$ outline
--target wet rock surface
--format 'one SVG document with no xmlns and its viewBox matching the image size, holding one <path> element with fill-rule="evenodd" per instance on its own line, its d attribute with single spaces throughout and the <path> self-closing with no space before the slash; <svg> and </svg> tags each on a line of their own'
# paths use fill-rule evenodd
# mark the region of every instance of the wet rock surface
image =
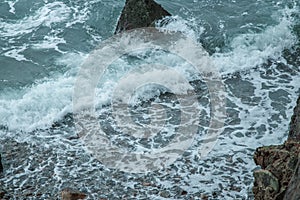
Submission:
<svg viewBox="0 0 300 200">
<path fill-rule="evenodd" d="M 166 16 L 170 16 L 171 14 L 154 1 L 152 0 L 126 0 L 126 3 L 124 8 L 123 9 L 119 20 L 117 26 L 115 33 L 118 33 L 123 31 L 137 28 L 148 27 L 152 25 L 155 21 L 161 19 Z"/>
<path fill-rule="evenodd" d="M 62 200 L 75 200 L 84 199 L 88 196 L 87 195 L 79 191 L 73 189 L 67 188 L 65 189 L 63 189 L 61 193 Z"/>
<path fill-rule="evenodd" d="M 282 145 L 278 145 L 263 147 L 257 149 L 254 155 L 254 159 L 256 164 L 261 166 L 262 170 L 255 171 L 254 174 L 255 179 L 254 183 L 253 192 L 255 196 L 255 199 L 261 200 L 266 199 L 273 199 L 280 200 L 285 199 L 292 200 L 296 200 L 300 199 L 300 177 L 299 166 L 300 161 L 299 157 L 300 149 L 300 98 L 299 96 L 290 125 L 290 129 L 289 136 L 286 142 Z"/>
</svg>

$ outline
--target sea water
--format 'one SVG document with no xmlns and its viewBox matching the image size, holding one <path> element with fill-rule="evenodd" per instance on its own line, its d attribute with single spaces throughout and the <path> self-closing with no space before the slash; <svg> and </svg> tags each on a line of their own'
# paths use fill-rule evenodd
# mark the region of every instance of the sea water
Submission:
<svg viewBox="0 0 300 200">
<path fill-rule="evenodd" d="M 160 28 L 180 32 L 202 46 L 209 54 L 210 59 L 221 78 L 224 88 L 226 117 L 219 136 L 211 152 L 205 157 L 199 156 L 199 148 L 203 143 L 201 137 L 209 127 L 205 123 L 201 124 L 193 142 L 184 155 L 169 166 L 158 171 L 139 174 L 124 172 L 107 166 L 86 149 L 83 141 L 78 138 L 73 116 L 73 103 L 74 89 L 80 68 L 93 50 L 100 44 L 112 36 L 119 16 L 125 2 L 98 0 L 89 1 L 15 0 L 3 0 L 0 4 L 0 146 L 5 172 L 0 185 L 14 199 L 56 199 L 63 188 L 70 187 L 80 190 L 88 194 L 90 199 L 104 198 L 113 199 L 200 199 L 207 196 L 213 199 L 252 199 L 253 171 L 257 168 L 252 157 L 256 148 L 263 145 L 280 144 L 286 139 L 291 115 L 300 91 L 299 48 L 299 3 L 295 0 L 282 1 L 238 0 L 215 0 L 157 1 L 167 10 L 173 14 L 168 23 L 156 24 Z M 173 57 L 168 57 L 161 51 L 153 54 L 139 54 L 131 62 L 122 57 L 113 64 L 95 89 L 95 109 L 103 126 L 112 141 L 137 151 L 143 147 L 166 145 L 172 133 L 161 134 L 149 144 L 147 140 L 135 142 L 130 136 L 115 132 L 116 128 L 111 120 L 109 104 L 112 93 L 125 68 L 130 68 L 131 64 L 141 60 L 150 63 L 155 60 L 181 68 L 181 61 Z M 140 99 L 159 98 L 160 91 L 145 88 L 136 97 L 132 97 L 133 104 Z M 200 106 L 203 111 L 201 116 L 205 122 L 210 113 L 209 94 L 203 92 L 204 100 Z M 177 104 L 172 103 L 173 97 L 167 95 L 164 103 L 171 108 L 176 122 Z M 147 124 L 147 111 L 135 120 Z M 122 83 L 123 88 L 139 80 L 134 77 Z M 153 78 L 167 75 L 153 72 L 148 74 L 147 79 Z M 145 109 L 142 105 L 135 103 L 135 109 Z"/>
</svg>

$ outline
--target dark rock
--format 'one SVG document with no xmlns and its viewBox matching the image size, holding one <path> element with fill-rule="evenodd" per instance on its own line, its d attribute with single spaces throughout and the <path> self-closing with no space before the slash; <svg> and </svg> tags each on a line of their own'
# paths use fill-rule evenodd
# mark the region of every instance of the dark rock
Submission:
<svg viewBox="0 0 300 200">
<path fill-rule="evenodd" d="M 3 167 L 1 159 L 1 153 L 0 156 L 0 173 L 4 172 L 3 171 Z"/>
<path fill-rule="evenodd" d="M 187 195 L 189 193 L 187 191 L 183 190 L 181 193 L 181 195 Z"/>
<path fill-rule="evenodd" d="M 261 166 L 262 170 L 254 171 L 254 178 L 255 178 L 253 190 L 254 195 L 257 200 L 271 199 L 280 200 L 300 200 L 300 161 L 299 157 L 300 151 L 300 98 L 299 96 L 291 121 L 290 126 L 290 130 L 288 140 L 282 145 L 271 146 L 265 147 L 261 147 L 257 149 L 254 155 L 254 159 L 256 164 Z"/>
<path fill-rule="evenodd" d="M 2 200 L 4 197 L 6 193 L 5 191 L 0 188 L 0 199 Z"/>
<path fill-rule="evenodd" d="M 122 11 L 121 15 L 119 19 L 115 33 L 118 33 L 123 31 L 137 28 L 148 27 L 152 25 L 156 21 L 166 16 L 171 16 L 171 14 L 154 1 L 152 0 L 126 0 L 125 6 Z"/>
<path fill-rule="evenodd" d="M 208 200 L 209 198 L 209 196 L 205 194 L 201 194 L 201 200 Z"/>
<path fill-rule="evenodd" d="M 79 191 L 73 190 L 69 188 L 65 188 L 67 189 L 63 189 L 61 193 L 62 197 L 62 200 L 75 200 L 84 199 L 88 196 L 87 195 Z"/>
</svg>

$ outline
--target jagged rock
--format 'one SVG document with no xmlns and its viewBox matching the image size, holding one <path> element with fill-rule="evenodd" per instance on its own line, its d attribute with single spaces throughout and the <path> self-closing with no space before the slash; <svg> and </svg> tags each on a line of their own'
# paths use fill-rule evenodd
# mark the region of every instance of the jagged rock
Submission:
<svg viewBox="0 0 300 200">
<path fill-rule="evenodd" d="M 0 173 L 4 172 L 3 171 L 3 167 L 2 163 L 1 154 L 0 155 Z"/>
<path fill-rule="evenodd" d="M 299 98 L 298 98 L 296 107 L 294 109 L 294 113 L 291 120 L 290 127 L 289 137 L 288 140 L 293 140 L 300 141 L 300 95 Z"/>
<path fill-rule="evenodd" d="M 265 147 L 261 147 L 257 149 L 254 155 L 254 159 L 256 164 L 261 166 L 263 170 L 259 170 L 254 173 L 255 180 L 253 190 L 254 195 L 257 200 L 273 199 L 278 200 L 300 200 L 300 161 L 299 157 L 300 151 L 300 98 L 299 96 L 290 125 L 290 130 L 288 140 L 282 145 L 277 145 Z M 274 180 L 277 179 L 278 183 L 278 188 L 271 187 L 267 184 L 261 184 L 268 180 L 272 180 L 273 184 L 277 181 Z"/>
<path fill-rule="evenodd" d="M 259 183 L 264 181 L 263 177 L 257 175 L 260 171 L 254 173 L 255 181 L 253 191 L 255 195 L 255 199 L 283 199 L 285 192 L 292 177 L 298 161 L 298 154 L 300 151 L 300 143 L 293 141 L 287 141 L 282 145 L 263 147 L 257 149 L 254 155 L 254 159 L 256 164 L 261 166 L 264 171 L 268 171 L 271 174 L 278 180 L 280 188 L 278 190 L 271 192 L 265 187 Z"/>
<path fill-rule="evenodd" d="M 69 188 L 65 188 L 67 189 L 62 190 L 61 194 L 62 196 L 62 200 L 77 200 L 84 199 L 88 196 L 87 195 L 79 191 L 73 190 Z"/>
<path fill-rule="evenodd" d="M 166 16 L 171 16 L 171 14 L 154 1 L 152 0 L 126 0 L 125 6 L 122 11 L 121 15 L 119 19 L 115 33 L 118 33 L 127 30 L 138 28 L 147 27 L 151 26 L 154 22 Z"/>
<path fill-rule="evenodd" d="M 300 198 L 300 159 L 298 159 L 298 163 L 297 164 L 294 175 L 293 176 L 288 186 L 288 188 L 285 195 L 284 200 L 299 200 Z M 298 158 L 300 157 L 300 153 L 299 156 Z"/>
</svg>

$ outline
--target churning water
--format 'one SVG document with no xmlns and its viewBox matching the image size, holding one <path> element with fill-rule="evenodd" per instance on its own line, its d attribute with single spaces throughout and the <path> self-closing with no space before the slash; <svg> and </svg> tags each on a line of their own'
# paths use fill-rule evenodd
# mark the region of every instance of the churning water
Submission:
<svg viewBox="0 0 300 200">
<path fill-rule="evenodd" d="M 200 199 L 205 196 L 215 199 L 253 199 L 251 192 L 253 178 L 252 174 L 256 166 L 252 158 L 254 150 L 259 146 L 282 143 L 287 135 L 289 121 L 300 89 L 300 76 L 299 43 L 300 31 L 299 4 L 297 0 L 277 1 L 243 0 L 215 0 L 157 1 L 175 16 L 169 19 L 169 24 L 156 24 L 169 30 L 180 31 L 195 42 L 202 45 L 209 54 L 211 61 L 220 75 L 224 88 L 226 117 L 216 144 L 210 153 L 204 158 L 199 156 L 199 148 L 203 144 L 202 137 L 209 128 L 207 124 L 210 113 L 210 96 L 204 83 L 196 80 L 197 95 L 204 97 L 199 101 L 200 115 L 200 125 L 191 145 L 182 156 L 171 165 L 157 171 L 140 174 L 124 172 L 108 167 L 87 151 L 84 142 L 78 138 L 72 114 L 74 89 L 78 72 L 91 51 L 112 35 L 124 2 L 99 0 L 88 1 L 80 0 L 5 0 L 0 2 L 0 146 L 5 170 L 4 176 L 0 180 L 0 186 L 16 199 L 56 199 L 61 189 L 68 187 L 78 189 L 88 194 L 90 199 L 106 198 L 111 199 Z M 143 151 L 143 148 L 160 148 L 165 146 L 173 136 L 178 120 L 176 116 L 180 115 L 180 107 L 175 96 L 168 92 L 167 88 L 156 89 L 145 87 L 131 97 L 132 110 L 138 112 L 134 118 L 135 123 L 151 124 L 150 116 L 156 114 L 146 111 L 151 103 L 159 102 L 167 107 L 166 116 L 170 118 L 170 128 L 149 140 L 141 139 L 136 141 L 128 134 L 116 131 L 109 106 L 112 93 L 122 76 L 130 66 L 157 61 L 182 69 L 182 60 L 161 51 L 155 52 L 140 52 L 128 58 L 122 57 L 112 64 L 100 81 L 95 91 L 95 110 L 99 117 L 99 121 L 112 142 L 135 151 Z M 149 80 L 157 79 L 175 75 L 154 70 L 150 73 L 145 73 L 143 78 Z M 139 77 L 132 73 L 129 78 L 122 79 L 122 91 L 126 91 L 126 87 L 139 82 Z M 195 81 L 193 75 L 187 73 L 188 79 Z M 178 89 L 188 90 L 178 83 Z"/>
</svg>

